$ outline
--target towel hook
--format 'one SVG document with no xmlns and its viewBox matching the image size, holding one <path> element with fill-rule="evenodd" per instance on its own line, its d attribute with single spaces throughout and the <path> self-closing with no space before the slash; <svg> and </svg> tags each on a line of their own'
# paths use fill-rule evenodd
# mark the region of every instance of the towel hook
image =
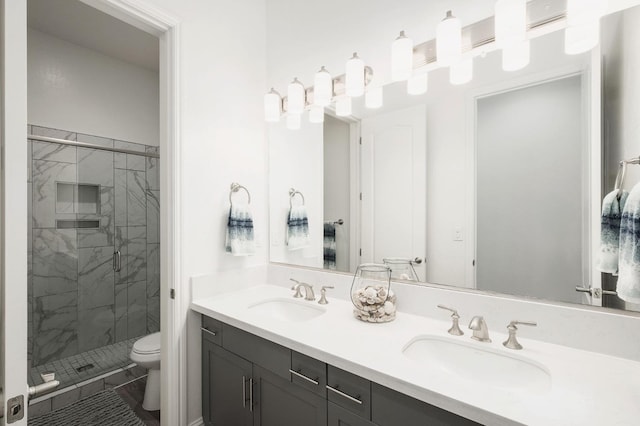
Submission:
<svg viewBox="0 0 640 426">
<path fill-rule="evenodd" d="M 240 184 L 236 182 L 232 182 L 230 186 L 229 200 L 232 205 L 233 203 L 232 198 L 232 194 L 237 192 L 242 189 L 246 192 L 248 199 L 248 204 L 252 203 L 251 202 L 251 197 L 250 193 L 247 188 Z"/>
<path fill-rule="evenodd" d="M 305 200 L 304 196 L 301 192 L 294 189 L 295 188 L 290 188 L 289 192 L 290 198 L 290 208 L 292 208 L 292 201 L 295 195 L 298 194 L 302 199 L 302 205 L 305 205 Z"/>
</svg>

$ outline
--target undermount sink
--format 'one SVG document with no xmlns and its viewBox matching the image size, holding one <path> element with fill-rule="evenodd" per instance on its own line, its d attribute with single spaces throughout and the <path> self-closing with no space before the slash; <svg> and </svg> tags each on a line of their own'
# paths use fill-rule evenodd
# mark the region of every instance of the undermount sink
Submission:
<svg viewBox="0 0 640 426">
<path fill-rule="evenodd" d="M 310 320 L 319 316 L 325 313 L 325 309 L 317 305 L 312 302 L 293 300 L 281 298 L 262 301 L 251 305 L 247 308 L 253 313 L 266 316 L 276 320 L 297 322 Z"/>
<path fill-rule="evenodd" d="M 402 350 L 403 354 L 410 359 L 418 362 L 425 368 L 441 373 L 446 373 L 447 377 L 456 376 L 461 379 L 483 385 L 510 391 L 524 391 L 536 393 L 543 393 L 549 390 L 551 386 L 551 379 L 550 374 L 546 368 L 537 362 L 513 354 L 508 354 L 491 347 L 482 347 L 485 343 L 459 341 L 435 336 L 420 336 L 411 340 Z"/>
</svg>

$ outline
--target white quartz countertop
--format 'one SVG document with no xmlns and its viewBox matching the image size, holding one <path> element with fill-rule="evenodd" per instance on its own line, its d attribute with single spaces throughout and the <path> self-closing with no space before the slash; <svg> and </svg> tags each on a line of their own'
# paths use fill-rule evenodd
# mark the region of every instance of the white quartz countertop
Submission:
<svg viewBox="0 0 640 426">
<path fill-rule="evenodd" d="M 299 322 L 278 320 L 254 313 L 247 307 L 269 299 L 293 298 L 289 288 L 270 285 L 260 285 L 192 301 L 191 306 L 193 310 L 375 382 L 483 424 L 498 425 L 526 424 L 531 425 L 640 425 L 640 362 L 555 345 L 526 338 L 526 329 L 518 330 L 518 339 L 525 348 L 520 351 L 509 350 L 501 345 L 507 336 L 489 327 L 492 343 L 481 343 L 470 339 L 471 331 L 461 324 L 465 336 L 451 336 L 447 332 L 451 324 L 449 320 L 440 320 L 398 312 L 394 322 L 377 324 L 365 323 L 353 318 L 351 302 L 329 297 L 330 304 L 322 306 L 327 312 L 310 320 Z M 474 345 L 509 356 L 517 356 L 543 366 L 551 377 L 550 385 L 542 390 L 505 389 L 449 374 L 435 374 L 433 368 L 424 368 L 430 360 L 414 361 L 402 354 L 403 348 L 413 339 L 420 336 L 435 336 Z M 638 335 L 630 330 L 629 339 Z"/>
</svg>

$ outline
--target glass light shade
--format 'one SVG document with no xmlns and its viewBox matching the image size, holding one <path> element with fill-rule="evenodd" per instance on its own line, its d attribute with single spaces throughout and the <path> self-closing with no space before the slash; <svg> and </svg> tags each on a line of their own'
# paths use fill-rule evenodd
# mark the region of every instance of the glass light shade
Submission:
<svg viewBox="0 0 640 426">
<path fill-rule="evenodd" d="M 309 122 L 312 123 L 323 123 L 324 121 L 324 107 L 322 106 L 316 105 L 312 105 L 309 111 Z"/>
<path fill-rule="evenodd" d="M 301 125 L 301 114 L 294 114 L 288 113 L 286 119 L 286 125 L 287 129 L 292 130 L 296 130 L 300 129 Z"/>
<path fill-rule="evenodd" d="M 448 11 L 446 17 L 437 25 L 436 46 L 437 63 L 441 66 L 449 66 L 459 61 L 461 56 L 462 44 L 461 23 L 459 19 L 454 17 L 450 11 Z"/>
<path fill-rule="evenodd" d="M 358 97 L 364 95 L 365 83 L 365 63 L 358 57 L 357 53 L 354 53 L 352 58 L 348 60 L 346 64 L 345 89 L 346 95 L 350 97 Z"/>
<path fill-rule="evenodd" d="M 567 0 L 567 25 L 572 26 L 591 24 L 595 21 L 597 21 L 607 12 L 608 6 L 608 0 Z"/>
<path fill-rule="evenodd" d="M 315 74 L 314 81 L 314 93 L 313 104 L 321 106 L 328 106 L 331 102 L 333 95 L 333 83 L 332 78 L 329 72 L 323 67 Z"/>
<path fill-rule="evenodd" d="M 519 70 L 527 66 L 530 61 L 530 44 L 529 40 L 527 40 L 512 46 L 505 47 L 502 52 L 502 67 L 504 71 L 514 71 Z"/>
<path fill-rule="evenodd" d="M 467 83 L 472 80 L 473 76 L 473 58 L 469 57 L 463 59 L 459 62 L 450 66 L 450 83 L 454 85 L 459 85 Z"/>
<path fill-rule="evenodd" d="M 336 116 L 350 116 L 352 112 L 352 99 L 348 96 L 342 96 L 336 99 Z"/>
<path fill-rule="evenodd" d="M 304 111 L 305 103 L 305 89 L 303 84 L 296 78 L 288 85 L 287 96 L 287 112 L 290 114 L 300 114 Z"/>
<path fill-rule="evenodd" d="M 279 94 L 272 88 L 264 97 L 264 108 L 265 120 L 268 122 L 278 122 L 280 118 L 281 112 L 281 98 Z"/>
<path fill-rule="evenodd" d="M 412 76 L 407 82 L 407 93 L 411 95 L 418 95 L 426 93 L 428 89 L 428 73 L 423 73 L 425 74 L 420 74 Z"/>
<path fill-rule="evenodd" d="M 598 45 L 600 37 L 600 24 L 598 19 L 589 24 L 570 26 L 565 29 L 565 54 L 578 54 L 586 52 Z"/>
<path fill-rule="evenodd" d="M 495 5 L 495 35 L 496 45 L 502 48 L 523 42 L 526 38 L 527 24 L 526 18 L 527 14 L 527 0 L 498 0 Z"/>
<path fill-rule="evenodd" d="M 383 87 L 370 87 L 365 95 L 365 107 L 370 109 L 374 109 L 382 107 L 383 103 Z"/>
<path fill-rule="evenodd" d="M 406 81 L 411 77 L 413 69 L 413 41 L 405 35 L 404 31 L 401 31 L 400 34 L 392 44 L 392 62 L 391 77 L 392 81 Z"/>
</svg>

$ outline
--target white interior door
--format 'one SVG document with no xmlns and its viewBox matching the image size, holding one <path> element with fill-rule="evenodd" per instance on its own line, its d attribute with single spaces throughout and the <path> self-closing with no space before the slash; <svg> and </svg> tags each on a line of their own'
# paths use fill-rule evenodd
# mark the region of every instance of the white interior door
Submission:
<svg viewBox="0 0 640 426">
<path fill-rule="evenodd" d="M 27 179 L 27 153 L 26 134 L 27 112 L 26 1 L 0 0 L 2 43 L 1 69 L 2 75 L 1 129 L 2 157 L 0 226 L 1 238 L 1 322 L 0 377 L 2 389 L 2 417 L 0 424 L 26 425 L 27 383 Z"/>
<path fill-rule="evenodd" d="M 361 208 L 361 263 L 374 262 L 381 263 L 383 258 L 419 258 L 424 261 L 415 267 L 419 279 L 424 281 L 426 276 L 425 258 L 426 254 L 426 106 L 420 106 L 378 115 L 363 119 L 361 125 L 362 144 L 361 149 L 361 191 L 362 195 Z"/>
</svg>

